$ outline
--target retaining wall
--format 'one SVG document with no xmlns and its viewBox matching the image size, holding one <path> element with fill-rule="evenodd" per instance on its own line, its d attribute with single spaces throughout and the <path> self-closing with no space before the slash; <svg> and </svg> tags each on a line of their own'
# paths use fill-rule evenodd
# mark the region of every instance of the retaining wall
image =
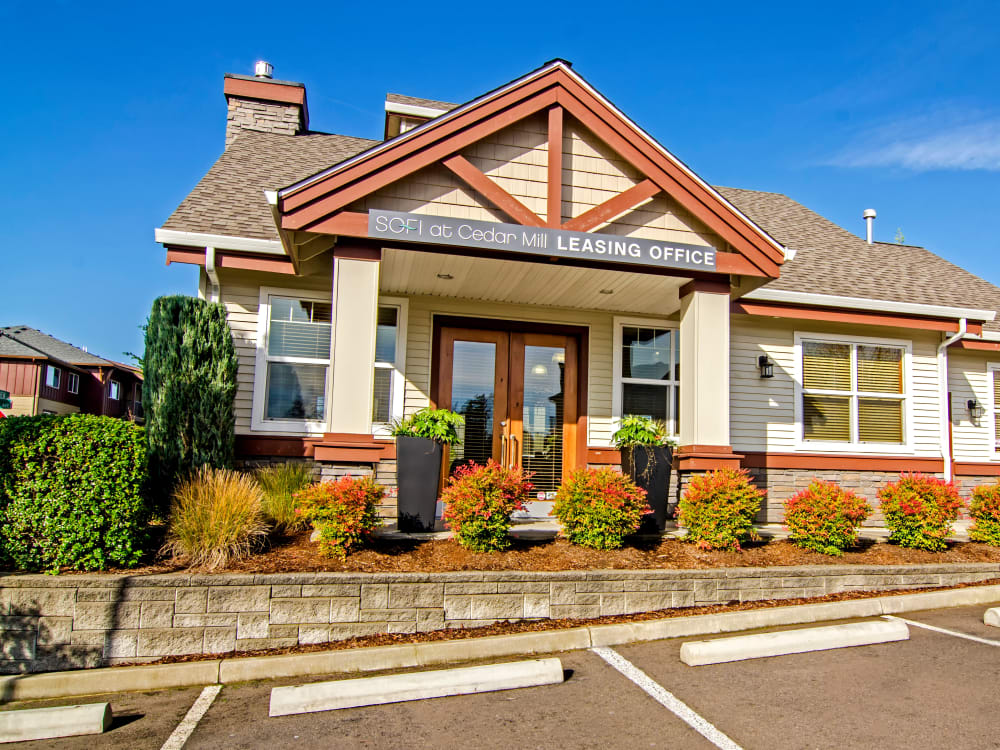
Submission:
<svg viewBox="0 0 1000 750">
<path fill-rule="evenodd" d="M 0 579 L 0 673 L 18 673 L 151 660 L 168 655 L 219 653 L 319 643 L 375 633 L 403 633 L 483 625 L 502 620 L 585 618 L 739 601 L 808 597 L 845 591 L 935 587 L 1000 578 L 1000 563 L 894 566 L 828 566 L 678 570 L 620 570 L 549 572 L 483 572 L 372 574 L 322 573 L 315 574 L 110 576 L 106 575 L 8 575 Z"/>
</svg>

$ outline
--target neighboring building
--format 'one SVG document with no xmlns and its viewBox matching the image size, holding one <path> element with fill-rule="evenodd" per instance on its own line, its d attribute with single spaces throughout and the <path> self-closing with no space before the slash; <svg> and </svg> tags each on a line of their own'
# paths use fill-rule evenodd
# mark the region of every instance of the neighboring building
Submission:
<svg viewBox="0 0 1000 750">
<path fill-rule="evenodd" d="M 142 373 L 138 368 L 99 357 L 35 329 L 21 325 L 0 328 L 0 390 L 10 391 L 13 408 L 2 412 L 6 416 L 82 413 L 104 415 L 142 422 Z"/>
<path fill-rule="evenodd" d="M 226 74 L 226 149 L 156 235 L 169 261 L 201 265 L 199 295 L 225 304 L 240 358 L 236 449 L 246 461 L 300 456 L 320 462 L 326 475 L 374 470 L 385 483 L 393 483 L 395 449 L 386 427 L 393 420 L 432 404 L 468 415 L 461 457 L 522 462 L 541 492 L 552 492 L 565 472 L 576 466 L 619 463 L 610 439 L 623 413 L 667 419 L 678 438 L 679 486 L 692 473 L 723 466 L 747 466 L 770 495 L 761 517 L 778 520 L 783 500 L 815 476 L 832 478 L 869 496 L 904 469 L 954 477 L 967 488 L 1000 475 L 997 435 L 1000 289 L 919 247 L 867 242 L 781 194 L 710 186 L 589 85 L 559 59 L 463 105 L 388 95 L 384 142 L 310 131 L 303 84 Z"/>
</svg>

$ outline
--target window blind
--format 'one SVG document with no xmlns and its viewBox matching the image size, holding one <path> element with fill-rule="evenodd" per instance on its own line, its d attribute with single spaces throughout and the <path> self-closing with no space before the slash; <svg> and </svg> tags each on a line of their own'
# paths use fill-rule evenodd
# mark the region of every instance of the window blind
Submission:
<svg viewBox="0 0 1000 750">
<path fill-rule="evenodd" d="M 998 377 L 999 370 L 994 370 L 991 372 L 994 399 L 993 403 L 994 407 L 995 449 L 1000 451 L 1000 377 Z"/>
<path fill-rule="evenodd" d="M 864 392 L 903 393 L 902 351 L 894 348 L 869 346 L 857 346 L 858 390 Z"/>
<path fill-rule="evenodd" d="M 803 385 L 810 389 L 851 391 L 851 345 L 845 344 L 806 342 L 803 346 Z"/>
<path fill-rule="evenodd" d="M 847 396 L 815 396 L 805 395 L 803 399 L 804 438 L 808 440 L 851 442 L 851 398 Z"/>
<path fill-rule="evenodd" d="M 902 400 L 890 399 L 858 398 L 858 409 L 859 439 L 862 442 L 889 443 L 903 443 L 903 429 Z"/>
</svg>

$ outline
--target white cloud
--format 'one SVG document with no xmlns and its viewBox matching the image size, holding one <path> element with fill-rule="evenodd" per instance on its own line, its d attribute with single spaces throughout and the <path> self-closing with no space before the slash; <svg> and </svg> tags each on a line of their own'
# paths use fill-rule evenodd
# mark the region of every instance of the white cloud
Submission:
<svg viewBox="0 0 1000 750">
<path fill-rule="evenodd" d="M 849 167 L 899 167 L 917 171 L 948 170 L 979 170 L 1000 171 L 1000 116 L 988 116 L 943 110 L 935 114 L 898 120 L 871 130 L 855 140 L 827 163 L 834 166 Z"/>
</svg>

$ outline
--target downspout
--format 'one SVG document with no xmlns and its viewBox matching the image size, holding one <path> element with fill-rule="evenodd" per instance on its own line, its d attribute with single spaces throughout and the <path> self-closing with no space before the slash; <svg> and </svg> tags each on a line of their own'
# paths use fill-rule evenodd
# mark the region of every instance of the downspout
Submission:
<svg viewBox="0 0 1000 750">
<path fill-rule="evenodd" d="M 220 283 L 216 267 L 216 248 L 209 245 L 206 249 L 206 256 L 205 269 L 209 280 L 208 299 L 211 302 L 219 302 L 221 294 Z"/>
<path fill-rule="evenodd" d="M 937 357 L 939 388 L 939 439 L 943 461 L 945 481 L 951 481 L 953 477 L 953 462 L 951 453 L 949 396 L 948 379 L 948 362 L 947 349 L 953 344 L 965 337 L 967 333 L 967 318 L 960 319 L 958 332 L 943 340 L 937 347 Z"/>
</svg>

